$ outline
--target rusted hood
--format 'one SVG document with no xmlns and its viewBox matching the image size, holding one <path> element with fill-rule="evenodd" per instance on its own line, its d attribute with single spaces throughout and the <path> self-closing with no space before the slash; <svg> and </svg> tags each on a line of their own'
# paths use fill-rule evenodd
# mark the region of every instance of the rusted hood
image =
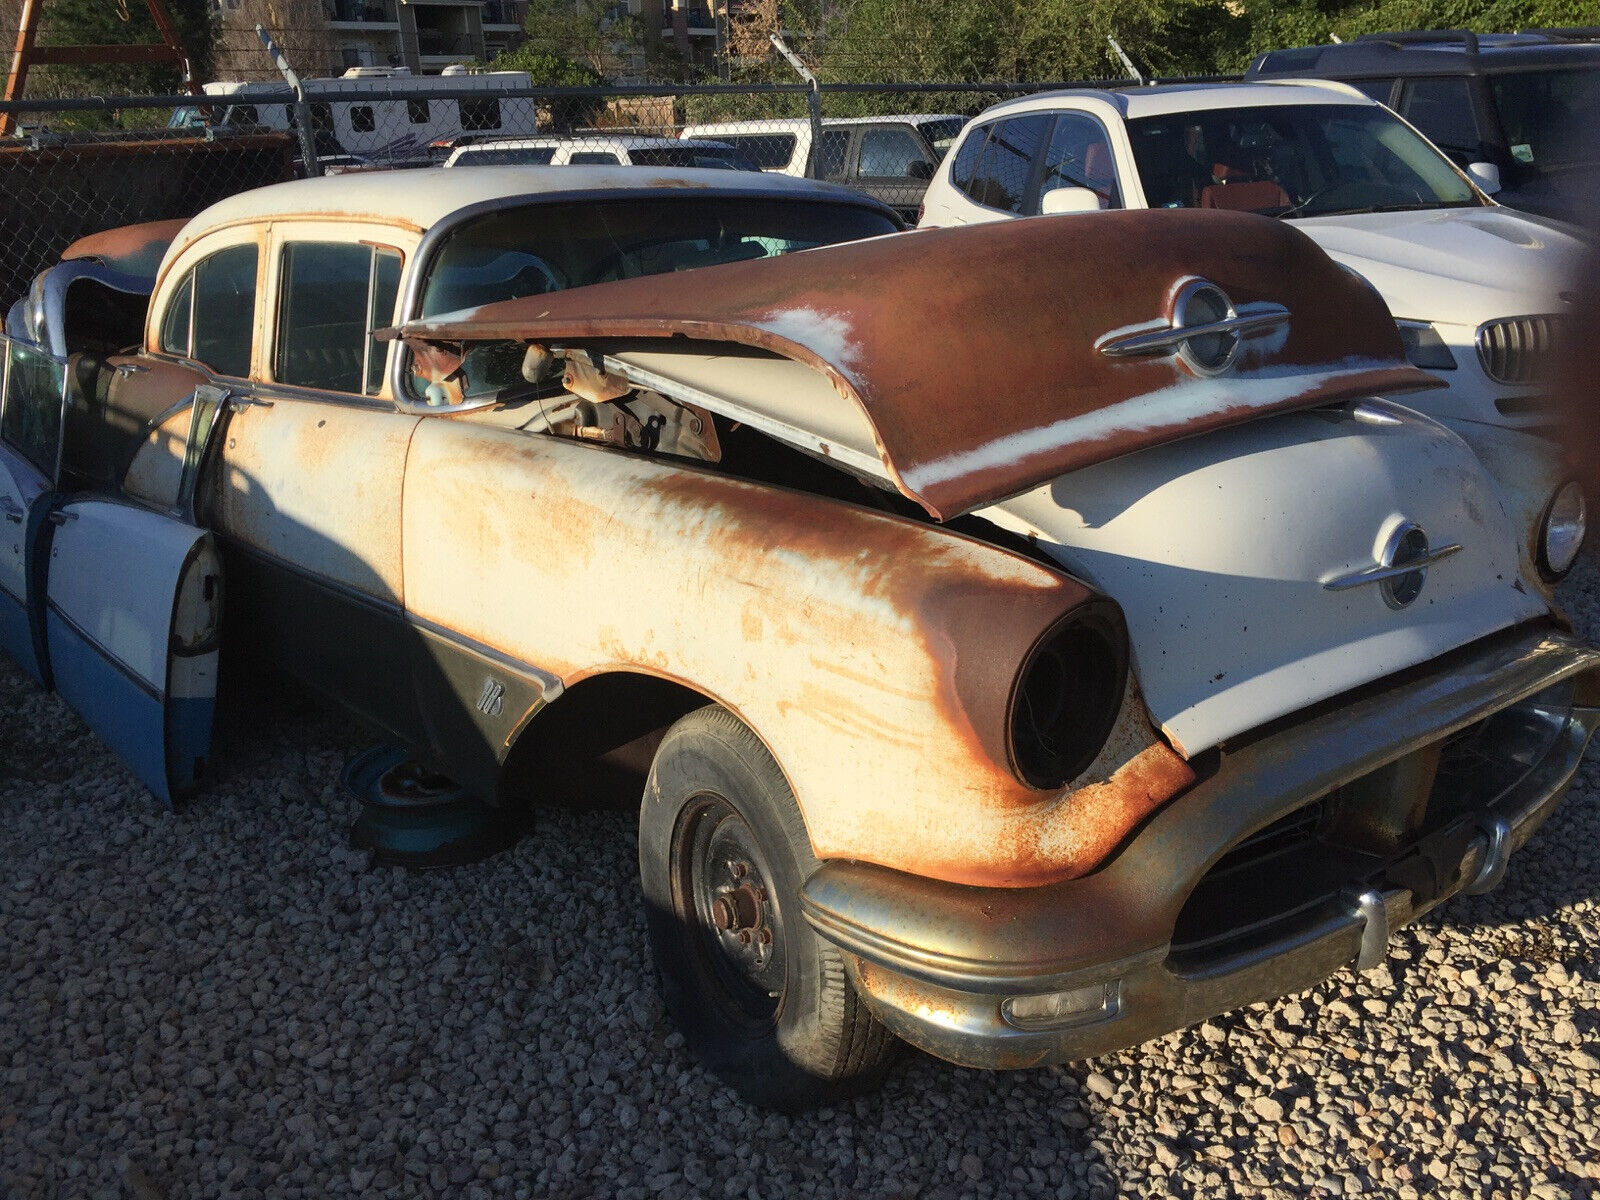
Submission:
<svg viewBox="0 0 1600 1200">
<path fill-rule="evenodd" d="M 62 261 L 94 259 L 129 275 L 154 278 L 166 251 L 187 223 L 189 218 L 178 218 L 125 226 L 88 235 L 72 243 L 61 255 Z"/>
<path fill-rule="evenodd" d="M 900 489 L 941 520 L 1004 498 L 1066 472 L 1139 449 L 1283 410 L 1439 385 L 1407 364 L 1394 322 L 1377 294 L 1328 258 L 1307 236 L 1280 222 L 1246 214 L 1158 210 L 1050 217 L 893 236 L 786 256 L 616 282 L 515 300 L 408 324 L 398 332 L 409 340 L 448 342 L 510 339 L 604 348 L 653 339 L 754 347 L 810 366 L 827 377 L 840 397 L 863 410 L 886 471 Z M 1178 286 L 1196 275 L 1220 286 L 1235 305 L 1272 301 L 1289 309 L 1289 325 L 1246 339 L 1236 365 L 1221 376 L 1201 378 L 1174 357 L 1111 357 L 1096 348 L 1106 334 L 1166 320 Z M 811 391 L 807 404 L 835 403 L 833 395 Z M 804 428 L 808 413 L 797 409 L 787 419 Z"/>
</svg>

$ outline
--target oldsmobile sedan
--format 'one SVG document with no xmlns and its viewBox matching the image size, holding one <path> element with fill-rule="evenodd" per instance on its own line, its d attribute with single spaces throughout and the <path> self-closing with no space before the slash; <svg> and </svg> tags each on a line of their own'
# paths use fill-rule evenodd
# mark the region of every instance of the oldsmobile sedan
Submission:
<svg viewBox="0 0 1600 1200">
<path fill-rule="evenodd" d="M 452 171 L 415 190 L 378 176 L 299 181 L 224 200 L 174 234 L 153 276 L 139 345 L 108 353 L 88 303 L 34 314 L 75 352 L 11 341 L 0 431 L 2 644 L 72 705 L 164 800 L 203 782 L 218 655 L 262 653 L 348 708 L 427 770 L 495 807 L 538 810 L 576 759 L 637 763 L 643 908 L 669 1011 L 702 1061 L 756 1103 L 795 1110 L 873 1085 L 901 1040 L 966 1066 L 1021 1067 L 1096 1055 L 1384 958 L 1389 932 L 1459 892 L 1488 889 L 1562 796 L 1596 723 L 1600 654 L 1579 641 L 1519 559 L 1518 535 L 1473 453 L 1450 431 L 1391 400 L 1437 382 L 1411 365 L 1383 302 L 1294 228 L 1249 214 L 1153 210 L 908 233 L 875 201 L 782 177 L 570 167 Z M 138 230 L 101 241 L 100 265 L 131 271 L 118 247 L 149 247 Z M 136 286 L 101 300 L 143 304 Z"/>
</svg>

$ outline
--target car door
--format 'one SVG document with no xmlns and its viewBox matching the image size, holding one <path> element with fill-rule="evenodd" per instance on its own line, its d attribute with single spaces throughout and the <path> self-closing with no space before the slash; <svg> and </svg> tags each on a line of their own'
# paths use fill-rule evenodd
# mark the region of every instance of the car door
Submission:
<svg viewBox="0 0 1600 1200">
<path fill-rule="evenodd" d="M 45 587 L 45 645 L 55 688 L 160 801 L 170 805 L 197 786 L 209 754 L 222 608 L 222 567 L 213 536 L 194 519 L 198 487 L 238 386 L 222 376 L 247 376 L 252 352 L 259 252 L 250 230 L 229 231 L 229 244 L 204 246 L 180 262 L 157 291 L 145 354 L 109 360 L 104 405 L 92 406 L 87 423 L 106 436 L 98 451 L 113 462 L 107 489 L 62 493 L 50 507 Z M 70 422 L 61 456 L 63 480 L 94 478 L 98 472 L 76 469 L 79 452 Z"/>
<path fill-rule="evenodd" d="M 50 686 L 45 643 L 43 592 L 35 577 L 44 519 L 53 498 L 53 483 L 58 471 L 65 402 L 66 362 L 21 339 L 4 338 L 0 380 L 0 648 L 40 685 Z"/>
<path fill-rule="evenodd" d="M 211 535 L 189 521 L 117 498 L 86 495 L 67 498 L 48 515 L 53 528 L 49 550 L 46 638 L 50 668 L 57 691 L 158 799 L 169 806 L 192 790 L 202 776 L 209 752 L 215 695 L 222 596 L 222 570 Z M 220 389 L 200 389 L 218 393 L 211 401 L 196 399 L 191 427 L 203 423 L 202 410 L 221 401 Z M 192 442 L 197 457 L 205 442 Z"/>
</svg>

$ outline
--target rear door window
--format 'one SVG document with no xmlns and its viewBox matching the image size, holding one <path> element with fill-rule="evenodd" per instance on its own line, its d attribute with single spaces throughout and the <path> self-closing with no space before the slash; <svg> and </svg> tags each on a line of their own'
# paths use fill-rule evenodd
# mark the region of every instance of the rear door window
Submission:
<svg viewBox="0 0 1600 1200">
<path fill-rule="evenodd" d="M 1053 121 L 1051 114 L 1029 114 L 999 122 L 991 132 L 970 193 L 976 202 L 998 210 L 1022 214 L 1035 162 Z"/>
<path fill-rule="evenodd" d="M 979 164 L 990 133 L 990 126 L 978 126 L 973 129 L 963 141 L 951 166 L 951 183 L 959 190 L 969 196 L 973 194 Z"/>
<path fill-rule="evenodd" d="M 160 345 L 164 351 L 199 362 L 221 376 L 246 377 L 250 371 L 254 329 L 258 250 L 254 243 L 226 248 L 202 260 L 187 274 L 174 293 L 162 321 Z"/>
</svg>

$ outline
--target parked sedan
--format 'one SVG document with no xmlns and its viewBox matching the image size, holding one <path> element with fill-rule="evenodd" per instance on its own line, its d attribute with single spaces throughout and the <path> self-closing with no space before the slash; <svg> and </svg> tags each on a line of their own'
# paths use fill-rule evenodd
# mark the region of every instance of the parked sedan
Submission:
<svg viewBox="0 0 1600 1200">
<path fill-rule="evenodd" d="M 1096 1055 L 1383 958 L 1389 931 L 1458 892 L 1487 889 L 1563 795 L 1595 724 L 1600 665 L 1518 563 L 1517 541 L 1478 462 L 1454 435 L 1382 396 L 1427 388 L 1381 302 L 1293 227 L 1246 214 L 1148 211 L 905 234 L 875 201 L 781 177 L 569 167 L 452 171 L 427 189 L 399 190 L 380 175 L 305 181 L 240 195 L 204 212 L 173 238 L 154 280 L 141 344 L 126 353 L 61 359 L 14 340 L 0 417 L 0 501 L 7 513 L 0 638 L 167 798 L 202 781 L 217 659 L 252 648 L 344 705 L 426 768 L 497 806 L 538 808 L 577 757 L 639 764 L 643 912 L 669 1010 L 699 1058 L 754 1102 L 795 1110 L 873 1085 L 902 1039 L 962 1065 L 1016 1067 Z M 507 921 L 540 920 L 507 895 Z"/>
<path fill-rule="evenodd" d="M 1437 374 L 1446 387 L 1410 401 L 1457 433 L 1480 455 L 1520 531 L 1530 575 L 1551 584 L 1568 572 L 1579 550 L 1582 496 L 1563 463 L 1550 377 L 1571 310 L 1570 280 L 1584 249 L 1573 231 L 1498 206 L 1449 160 L 1395 115 L 1346 84 L 1302 82 L 1154 87 L 1119 94 L 1079 89 L 996 104 L 972 122 L 927 189 L 922 225 L 947 226 L 1058 212 L 1122 208 L 1206 208 L 1257 212 L 1295 223 L 1338 261 L 1378 290 L 1397 320 L 1410 362 Z"/>
</svg>

